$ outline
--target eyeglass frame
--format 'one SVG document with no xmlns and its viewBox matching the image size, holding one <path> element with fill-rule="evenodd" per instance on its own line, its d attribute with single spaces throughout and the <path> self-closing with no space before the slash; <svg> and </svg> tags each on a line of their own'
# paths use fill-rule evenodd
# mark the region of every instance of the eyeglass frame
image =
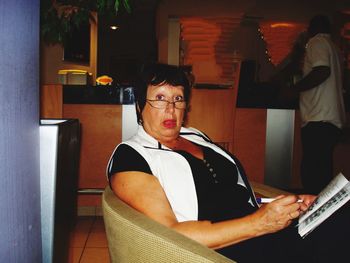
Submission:
<svg viewBox="0 0 350 263">
<path fill-rule="evenodd" d="M 186 100 L 181 100 L 170 102 L 172 101 L 164 100 L 156 100 L 146 99 L 146 102 L 152 107 L 158 109 L 166 109 L 170 104 L 174 104 L 173 105 L 175 109 L 183 110 L 187 108 L 187 104 Z M 166 106 L 161 108 L 159 107 L 157 107 L 153 105 L 152 106 L 152 102 L 167 102 Z M 185 104 L 184 108 L 178 108 L 176 105 L 176 103 L 181 102 Z"/>
</svg>

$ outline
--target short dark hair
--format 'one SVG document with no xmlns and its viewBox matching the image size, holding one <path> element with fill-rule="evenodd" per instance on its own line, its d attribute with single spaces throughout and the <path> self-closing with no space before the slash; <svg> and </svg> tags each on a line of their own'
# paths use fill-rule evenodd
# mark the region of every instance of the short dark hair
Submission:
<svg viewBox="0 0 350 263">
<path fill-rule="evenodd" d="M 139 125 L 142 122 L 141 115 L 146 103 L 147 90 L 149 85 L 156 86 L 166 84 L 173 86 L 182 86 L 184 89 L 184 99 L 188 106 L 191 92 L 191 86 L 188 78 L 186 74 L 183 69 L 178 66 L 158 63 L 151 63 L 142 66 L 139 75 L 135 84 L 135 94 L 137 118 Z M 185 117 L 186 118 L 188 108 L 186 108 Z"/>
<path fill-rule="evenodd" d="M 319 33 L 326 33 L 330 34 L 331 32 L 331 23 L 329 19 L 326 15 L 324 15 L 318 14 L 320 15 L 316 15 L 310 20 L 308 29 L 308 33 L 309 33 L 311 37 Z"/>
</svg>

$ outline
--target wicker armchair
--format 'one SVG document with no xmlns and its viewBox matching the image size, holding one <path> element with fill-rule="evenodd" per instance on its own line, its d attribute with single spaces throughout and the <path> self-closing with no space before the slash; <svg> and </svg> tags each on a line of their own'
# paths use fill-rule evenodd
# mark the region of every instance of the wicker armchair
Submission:
<svg viewBox="0 0 350 263">
<path fill-rule="evenodd" d="M 160 224 L 140 213 L 126 204 L 118 198 L 108 186 L 104 190 L 102 201 L 103 214 L 108 242 L 110 256 L 112 263 L 137 263 L 141 262 L 146 263 L 193 263 L 197 262 L 204 263 L 230 263 L 235 262 L 204 246 Z M 272 197 L 283 194 L 289 194 L 288 192 L 256 182 L 250 182 L 257 196 L 266 197 Z"/>
<path fill-rule="evenodd" d="M 103 214 L 111 261 L 113 263 L 137 263 L 141 262 L 146 263 L 196 263 L 232 263 L 233 261 L 206 247 L 160 224 L 140 213 L 123 202 L 113 193 L 108 185 L 103 192 L 102 202 Z"/>
</svg>

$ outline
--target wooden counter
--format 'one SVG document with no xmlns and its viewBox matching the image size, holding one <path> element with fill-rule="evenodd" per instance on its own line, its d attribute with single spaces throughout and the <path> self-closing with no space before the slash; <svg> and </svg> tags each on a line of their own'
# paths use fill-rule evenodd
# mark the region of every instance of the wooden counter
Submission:
<svg viewBox="0 0 350 263">
<path fill-rule="evenodd" d="M 188 117 L 187 126 L 195 127 L 208 135 L 213 141 L 218 143 L 228 150 L 236 155 L 243 165 L 250 180 L 260 183 L 264 183 L 265 173 L 265 165 L 267 109 L 259 108 L 236 108 L 237 89 L 193 89 L 191 107 Z M 62 98 L 62 85 L 44 85 L 41 91 L 41 118 L 76 118 L 80 120 L 82 133 L 79 184 L 79 188 L 104 188 L 107 183 L 105 171 L 108 160 L 115 146 L 121 142 L 122 118 L 122 105 L 112 104 L 64 104 Z M 300 188 L 299 168 L 301 155 L 300 136 L 300 122 L 299 113 L 296 111 L 295 118 L 294 143 L 293 152 L 291 188 Z M 345 176 L 349 176 L 349 167 L 347 159 L 350 147 L 349 140 L 343 142 L 336 148 L 335 159 L 335 170 L 344 172 Z M 79 195 L 78 206 L 100 206 L 100 196 L 97 195 Z"/>
<path fill-rule="evenodd" d="M 41 93 L 41 118 L 74 118 L 79 119 L 81 126 L 81 151 L 79 181 L 79 188 L 104 188 L 107 183 L 105 171 L 110 156 L 115 146 L 121 142 L 122 120 L 122 105 L 104 104 L 67 104 L 62 101 L 63 94 L 61 85 L 43 85 Z M 191 108 L 188 118 L 187 126 L 194 127 L 203 131 L 215 142 L 220 144 L 229 151 L 233 152 L 235 108 L 236 94 L 236 89 L 229 88 L 227 89 L 193 89 Z M 78 206 L 96 206 L 100 204 L 100 197 L 89 195 L 79 195 Z"/>
</svg>

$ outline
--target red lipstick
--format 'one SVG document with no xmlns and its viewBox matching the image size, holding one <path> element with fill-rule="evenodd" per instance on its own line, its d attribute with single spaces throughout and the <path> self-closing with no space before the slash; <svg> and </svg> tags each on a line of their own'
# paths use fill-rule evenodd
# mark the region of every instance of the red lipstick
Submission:
<svg viewBox="0 0 350 263">
<path fill-rule="evenodd" d="M 170 119 L 166 120 L 163 121 L 163 126 L 166 128 L 172 128 L 176 127 L 176 120 Z"/>
</svg>

